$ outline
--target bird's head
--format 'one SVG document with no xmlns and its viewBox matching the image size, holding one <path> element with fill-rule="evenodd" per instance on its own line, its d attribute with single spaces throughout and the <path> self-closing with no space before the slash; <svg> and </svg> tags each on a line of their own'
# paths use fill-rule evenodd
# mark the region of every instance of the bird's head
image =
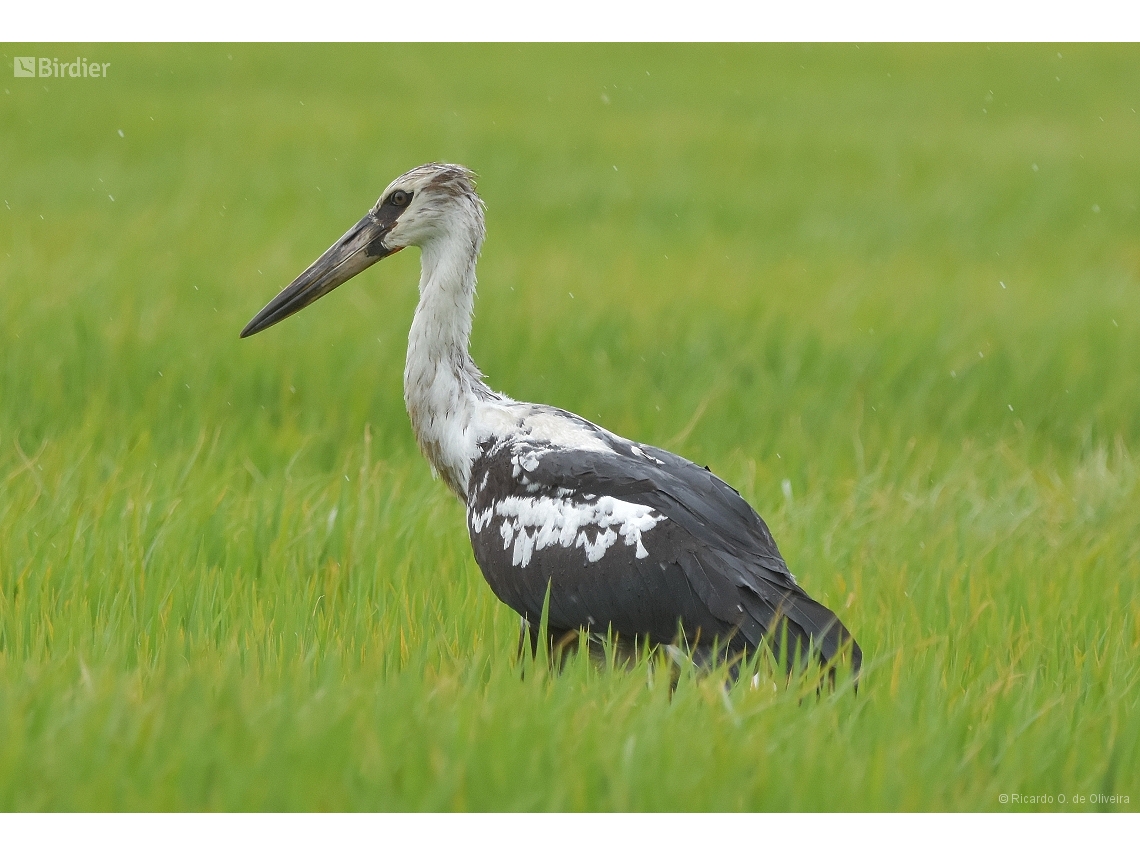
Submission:
<svg viewBox="0 0 1140 855">
<path fill-rule="evenodd" d="M 474 190 L 474 173 L 460 165 L 431 163 L 413 169 L 391 182 L 368 213 L 260 311 L 240 333 L 243 338 L 264 330 L 304 308 L 376 262 L 408 246 L 430 247 L 447 239 L 467 242 L 469 253 L 478 254 L 483 238 L 482 203 Z"/>
</svg>

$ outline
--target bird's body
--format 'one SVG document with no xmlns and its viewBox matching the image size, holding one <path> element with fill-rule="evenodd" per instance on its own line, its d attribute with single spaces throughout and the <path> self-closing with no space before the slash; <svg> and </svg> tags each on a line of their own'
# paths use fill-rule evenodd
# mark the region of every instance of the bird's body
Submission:
<svg viewBox="0 0 1140 855">
<path fill-rule="evenodd" d="M 417 442 L 436 473 L 467 506 L 467 524 L 476 560 L 497 597 L 534 624 L 548 601 L 550 632 L 584 630 L 660 645 L 681 641 L 694 651 L 718 648 L 727 653 L 756 650 L 766 636 L 776 649 L 786 640 L 788 664 L 809 651 L 826 663 L 848 646 L 856 671 L 862 655 L 837 617 L 802 591 L 787 568 L 765 523 L 733 489 L 706 469 L 666 451 L 627 440 L 554 406 L 517 402 L 488 388 L 468 353 L 475 289 L 475 265 L 484 237 L 483 209 L 469 170 L 455 165 L 429 164 L 407 172 L 388 187 L 372 211 L 256 316 L 242 333 L 249 336 L 299 310 L 377 260 L 410 244 L 422 247 L 420 298 L 412 323 L 404 379 L 405 401 Z"/>
</svg>

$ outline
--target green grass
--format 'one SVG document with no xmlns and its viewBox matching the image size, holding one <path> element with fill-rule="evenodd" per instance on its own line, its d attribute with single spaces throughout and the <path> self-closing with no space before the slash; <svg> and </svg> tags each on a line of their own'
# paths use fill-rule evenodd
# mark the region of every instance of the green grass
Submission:
<svg viewBox="0 0 1140 855">
<path fill-rule="evenodd" d="M 81 56 L 112 63 L 108 80 L 3 79 L 0 116 L 0 808 L 11 810 L 1012 810 L 999 793 L 1121 794 L 1140 805 L 1140 55 L 1136 46 L 5 46 L 2 55 Z M 487 588 L 469 551 L 461 508 L 418 457 L 402 405 L 401 371 L 419 258 L 403 252 L 271 332 L 239 342 L 243 323 L 362 214 L 394 175 L 433 158 L 462 162 L 480 171 L 489 220 L 472 352 L 494 386 L 518 398 L 554 403 L 712 466 L 763 513 L 800 582 L 851 626 L 868 658 L 862 688 L 817 696 L 804 683 L 721 692 L 717 681 L 683 678 L 674 696 L 646 665 L 627 673 L 576 662 L 559 676 L 519 672 L 516 616 Z"/>
</svg>

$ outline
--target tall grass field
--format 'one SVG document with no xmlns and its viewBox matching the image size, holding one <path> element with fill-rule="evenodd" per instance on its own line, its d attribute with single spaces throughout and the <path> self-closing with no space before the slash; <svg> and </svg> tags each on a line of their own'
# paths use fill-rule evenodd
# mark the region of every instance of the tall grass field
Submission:
<svg viewBox="0 0 1140 855">
<path fill-rule="evenodd" d="M 5 45 L 0 77 L 0 809 L 24 811 L 899 811 L 1136 811 L 1140 793 L 1140 51 L 1138 46 Z M 846 678 L 821 693 L 810 680 L 725 681 L 683 671 L 675 689 L 651 658 L 627 670 L 574 657 L 560 673 L 517 658 L 518 617 L 491 593 L 471 555 L 462 508 L 419 456 L 402 403 L 402 369 L 420 262 L 415 249 L 384 261 L 301 314 L 247 341 L 237 333 L 264 304 L 366 212 L 392 177 L 432 159 L 463 163 L 478 171 L 488 219 L 471 353 L 496 390 L 570 409 L 615 431 L 707 464 L 761 512 L 800 583 L 851 627 L 867 658 L 857 693 Z M 108 64 L 105 77 L 15 77 L 17 56 Z"/>
</svg>

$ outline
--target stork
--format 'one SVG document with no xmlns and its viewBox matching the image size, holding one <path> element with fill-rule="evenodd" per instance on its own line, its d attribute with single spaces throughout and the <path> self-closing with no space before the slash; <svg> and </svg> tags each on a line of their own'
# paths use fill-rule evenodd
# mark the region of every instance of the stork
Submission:
<svg viewBox="0 0 1140 855">
<path fill-rule="evenodd" d="M 273 299 L 241 331 L 243 339 L 284 320 L 380 260 L 411 245 L 421 248 L 420 298 L 412 320 L 404 376 L 404 398 L 416 441 L 434 471 L 466 506 L 466 522 L 475 558 L 495 595 L 521 615 L 532 636 L 546 605 L 550 639 L 582 632 L 595 639 L 609 634 L 634 645 L 679 645 L 706 663 L 713 651 L 736 658 L 766 642 L 789 669 L 811 657 L 830 668 L 846 650 L 857 675 L 862 659 L 860 648 L 836 616 L 805 593 L 790 572 L 763 520 L 733 488 L 706 469 L 670 452 L 620 437 L 574 414 L 552 406 L 520 402 L 490 389 L 469 355 L 477 261 L 485 237 L 484 204 L 475 191 L 474 174 L 463 166 L 430 162 L 395 178 L 369 212 Z"/>
</svg>

